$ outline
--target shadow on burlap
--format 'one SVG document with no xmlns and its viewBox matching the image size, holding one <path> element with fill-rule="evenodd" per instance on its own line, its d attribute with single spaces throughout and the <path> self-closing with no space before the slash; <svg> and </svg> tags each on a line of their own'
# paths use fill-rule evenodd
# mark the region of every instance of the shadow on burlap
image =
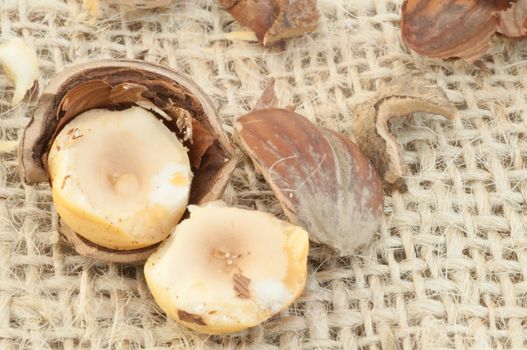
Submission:
<svg viewBox="0 0 527 350">
<path fill-rule="evenodd" d="M 285 52 L 264 49 L 252 43 L 227 40 L 226 33 L 243 29 L 209 0 L 178 0 L 172 10 L 134 13 L 117 8 L 97 22 L 92 21 L 76 0 L 0 0 L 0 36 L 24 36 L 37 50 L 45 78 L 69 65 L 98 58 L 144 57 L 147 61 L 160 62 L 192 76 L 214 100 L 229 134 L 233 118 L 251 109 L 269 77 L 276 77 L 278 93 L 284 106 L 294 102 L 298 111 L 323 126 L 349 134 L 352 108 L 372 95 L 380 83 L 410 72 L 438 83 L 458 108 L 460 119 L 452 125 L 437 117 L 395 122 L 394 131 L 404 146 L 404 157 L 412 169 L 406 193 L 395 192 L 385 198 L 385 217 L 375 241 L 357 256 L 338 260 L 316 245 L 311 249 L 309 281 L 305 293 L 295 305 L 258 327 L 233 336 L 209 337 L 196 334 L 166 319 L 150 297 L 140 267 L 106 264 L 79 257 L 64 244 L 55 231 L 57 219 L 53 209 L 48 185 L 28 187 L 19 182 L 16 151 L 0 152 L 0 349 L 47 348 L 98 348 L 134 349 L 144 347 L 255 349 L 341 349 L 522 348 L 526 345 L 527 297 L 527 234 L 526 230 L 527 172 L 526 62 L 527 46 L 521 42 L 513 47 L 510 41 L 495 37 L 490 53 L 483 58 L 493 73 L 482 72 L 463 62 L 446 62 L 419 57 L 402 46 L 398 25 L 400 0 L 320 1 L 322 23 L 317 33 L 289 42 Z M 283 215 L 269 188 L 247 160 L 242 158 L 224 197 L 230 203 Z M 0 139 L 17 141 L 30 116 L 31 106 L 9 107 L 12 90 L 6 77 L 0 76 Z"/>
</svg>

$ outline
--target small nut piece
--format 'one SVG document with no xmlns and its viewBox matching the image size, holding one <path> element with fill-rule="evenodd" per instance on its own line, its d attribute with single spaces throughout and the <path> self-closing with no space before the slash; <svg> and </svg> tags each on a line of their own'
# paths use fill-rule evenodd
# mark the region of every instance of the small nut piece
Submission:
<svg viewBox="0 0 527 350">
<path fill-rule="evenodd" d="M 308 235 L 303 229 L 276 218 L 267 213 L 222 206 L 213 203 L 202 207 L 190 206 L 190 218 L 183 221 L 177 226 L 175 231 L 146 262 L 145 273 L 147 283 L 157 303 L 170 317 L 190 328 L 203 333 L 220 334 L 235 332 L 257 325 L 291 304 L 304 290 L 307 273 Z"/>
<path fill-rule="evenodd" d="M 166 238 L 185 212 L 188 201 L 192 174 L 186 149 L 172 132 L 150 112 L 137 106 L 121 111 L 110 111 L 102 109 L 93 109 L 79 115 L 58 134 L 49 153 L 48 162 L 54 204 L 61 218 L 69 227 L 89 241 L 106 248 L 122 250 L 140 249 L 157 243 Z"/>
<path fill-rule="evenodd" d="M 64 217 L 59 221 L 59 230 L 79 253 L 96 259 L 117 262 L 131 262 L 144 261 L 169 231 L 169 226 L 176 224 L 187 197 L 190 204 L 201 204 L 220 197 L 235 166 L 236 159 L 229 141 L 222 128 L 211 101 L 195 83 L 187 77 L 162 66 L 134 60 L 107 60 L 74 66 L 53 77 L 41 96 L 36 110 L 21 139 L 19 155 L 21 176 L 28 185 L 51 180 L 59 214 Z M 140 207 L 161 202 L 170 205 L 151 207 L 134 218 L 126 216 Z M 186 187 L 190 181 L 189 163 L 193 175 L 189 194 Z M 126 197 L 139 203 L 116 203 Z M 187 153 L 182 155 L 181 141 Z M 163 184 L 157 193 L 153 187 Z M 109 224 L 105 229 L 100 228 L 104 223 Z M 93 118 L 93 126 L 86 120 Z"/>
<path fill-rule="evenodd" d="M 38 89 L 38 79 L 40 75 L 38 61 L 36 54 L 33 50 L 29 48 L 23 40 L 19 38 L 13 38 L 6 44 L 0 46 L 0 65 L 2 65 L 6 75 L 14 81 L 15 85 L 15 90 L 12 99 L 12 105 L 15 105 L 22 101 L 28 91 Z"/>
<path fill-rule="evenodd" d="M 456 110 L 440 88 L 431 83 L 408 77 L 396 79 L 390 83 L 380 87 L 377 94 L 371 99 L 357 107 L 354 113 L 352 128 L 356 140 L 359 146 L 374 164 L 386 182 L 397 186 L 401 185 L 402 177 L 408 174 L 409 170 L 403 160 L 401 146 L 390 132 L 388 123 L 394 118 L 407 117 L 416 112 L 422 112 L 440 115 L 452 120 L 456 117 Z"/>
<path fill-rule="evenodd" d="M 261 172 L 280 202 L 286 215 L 292 222 L 305 228 L 313 241 L 325 244 L 335 249 L 339 255 L 351 255 L 356 253 L 357 249 L 371 241 L 376 232 L 383 214 L 383 186 L 375 169 L 358 147 L 345 136 L 333 131 L 318 127 L 303 116 L 285 109 L 271 108 L 277 103 L 271 84 L 265 91 L 257 105 L 260 110 L 255 110 L 238 118 L 236 122 L 237 135 L 241 148 L 249 155 L 257 169 Z"/>
</svg>

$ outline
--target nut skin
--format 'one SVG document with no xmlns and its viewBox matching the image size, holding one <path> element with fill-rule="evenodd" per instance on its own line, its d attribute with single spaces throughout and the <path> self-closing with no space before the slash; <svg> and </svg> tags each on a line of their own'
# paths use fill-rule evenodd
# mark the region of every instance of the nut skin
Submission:
<svg viewBox="0 0 527 350">
<path fill-rule="evenodd" d="M 193 204 L 200 204 L 220 197 L 235 166 L 237 160 L 228 138 L 222 128 L 213 104 L 203 91 L 189 78 L 163 66 L 136 60 L 104 60 L 73 66 L 59 73 L 50 80 L 39 100 L 33 116 L 24 132 L 19 147 L 19 169 L 24 182 L 30 185 L 50 180 L 47 165 L 47 155 L 54 139 L 60 130 L 72 119 L 82 112 L 96 108 L 125 108 L 133 105 L 133 100 L 151 104 L 162 111 L 170 120 L 158 117 L 184 141 L 184 145 L 188 148 L 194 175 L 189 202 Z M 146 248 L 134 253 L 121 254 L 119 250 L 112 251 L 90 244 L 80 239 L 67 239 L 79 253 L 97 259 L 126 263 L 144 260 Z M 100 255 L 96 253 L 99 248 L 106 253 Z M 108 258 L 109 254 L 116 255 Z"/>
<path fill-rule="evenodd" d="M 237 135 L 240 144 L 270 185 L 281 204 L 287 217 L 293 222 L 305 228 L 310 234 L 311 240 L 322 243 L 334 248 L 338 255 L 344 256 L 355 254 L 358 248 L 368 243 L 376 232 L 383 213 L 383 186 L 375 168 L 357 146 L 343 135 L 327 129 L 320 128 L 301 115 L 284 109 L 270 108 L 254 111 L 238 118 L 236 125 Z"/>
<path fill-rule="evenodd" d="M 484 0 L 451 0 L 439 1 L 417 0 L 406 0 L 402 6 L 401 23 L 402 38 L 406 45 L 421 55 L 443 59 L 455 57 L 464 59 L 469 62 L 474 62 L 488 49 L 491 36 L 495 33 L 499 23 L 498 12 L 508 8 L 511 2 L 507 0 L 498 0 L 494 1 Z"/>
</svg>

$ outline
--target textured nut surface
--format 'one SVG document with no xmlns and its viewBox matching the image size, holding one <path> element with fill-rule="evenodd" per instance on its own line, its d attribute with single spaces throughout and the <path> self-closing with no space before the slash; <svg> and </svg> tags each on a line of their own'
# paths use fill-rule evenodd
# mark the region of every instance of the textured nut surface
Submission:
<svg viewBox="0 0 527 350">
<path fill-rule="evenodd" d="M 373 238 L 381 218 L 383 209 L 383 190 L 381 181 L 376 171 L 357 146 L 344 136 L 333 131 L 318 127 L 303 116 L 287 110 L 270 108 L 251 112 L 237 119 L 236 127 L 241 146 L 251 158 L 255 166 L 263 175 L 279 200 L 288 218 L 308 231 L 312 240 L 329 245 L 341 255 L 348 255 L 356 253 L 357 248 L 367 243 Z"/>
<path fill-rule="evenodd" d="M 307 275 L 308 234 L 303 229 L 276 218 L 266 213 L 217 205 L 213 203 L 203 207 L 190 206 L 191 217 L 181 222 L 175 231 L 147 261 L 145 267 L 146 281 L 157 303 L 170 317 L 190 328 L 203 333 L 219 334 L 235 332 L 257 325 L 291 304 L 303 291 Z"/>
</svg>

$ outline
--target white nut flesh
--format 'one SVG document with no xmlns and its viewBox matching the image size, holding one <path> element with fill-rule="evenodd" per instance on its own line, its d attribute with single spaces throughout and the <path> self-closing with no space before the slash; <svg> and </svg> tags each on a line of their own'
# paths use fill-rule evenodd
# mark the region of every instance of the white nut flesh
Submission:
<svg viewBox="0 0 527 350">
<path fill-rule="evenodd" d="M 159 306 L 172 318 L 190 328 L 203 333 L 220 334 L 235 332 L 257 325 L 291 304 L 303 291 L 307 275 L 308 233 L 301 228 L 262 212 L 211 205 L 202 207 L 188 206 L 192 216 L 179 224 L 175 231 L 147 261 L 145 267 L 145 276 L 150 289 Z"/>
<path fill-rule="evenodd" d="M 0 62 L 6 75 L 15 82 L 15 90 L 12 99 L 12 104 L 15 105 L 22 101 L 26 94 L 35 84 L 38 80 L 40 74 L 39 69 L 38 60 L 35 52 L 30 48 L 26 44 L 21 38 L 13 38 L 6 44 L 0 46 Z"/>
<path fill-rule="evenodd" d="M 104 247 L 120 250 L 132 250 L 149 246 L 166 239 L 187 208 L 192 176 L 187 151 L 175 135 L 150 112 L 138 107 L 133 107 L 122 111 L 112 111 L 96 109 L 80 114 L 63 128 L 54 141 L 48 157 L 48 164 L 52 185 L 53 201 L 62 220 L 74 231 L 91 242 Z"/>
</svg>

